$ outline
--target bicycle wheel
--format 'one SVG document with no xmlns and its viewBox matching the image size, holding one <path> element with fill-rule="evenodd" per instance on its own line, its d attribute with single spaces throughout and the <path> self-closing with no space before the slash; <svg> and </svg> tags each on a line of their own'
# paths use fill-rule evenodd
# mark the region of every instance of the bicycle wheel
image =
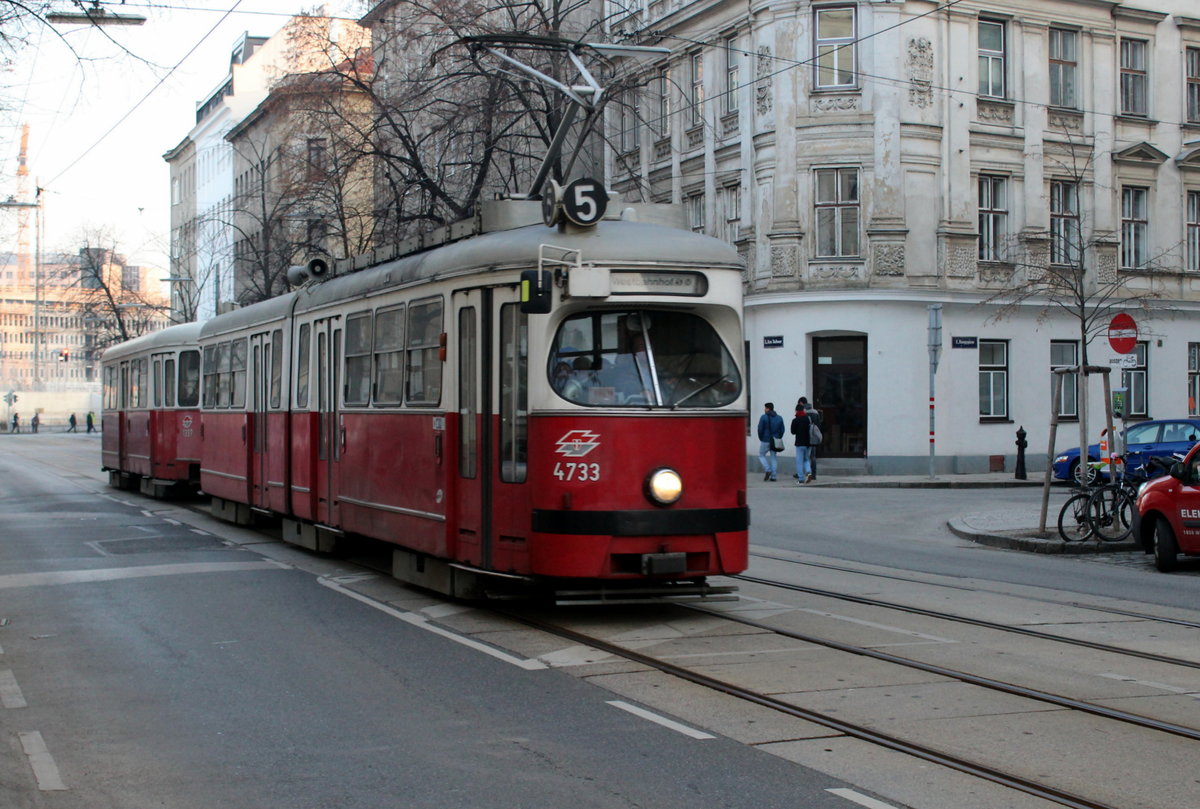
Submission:
<svg viewBox="0 0 1200 809">
<path fill-rule="evenodd" d="M 1134 505 L 1133 498 L 1128 490 L 1119 484 L 1110 484 L 1094 491 L 1090 496 L 1087 511 L 1094 533 L 1100 540 L 1108 542 L 1118 542 L 1126 538 L 1132 530 L 1132 516 Z"/>
<path fill-rule="evenodd" d="M 1060 510 L 1058 521 L 1059 534 L 1065 542 L 1074 542 L 1086 540 L 1093 534 L 1093 527 L 1089 517 L 1088 504 L 1091 496 L 1089 492 L 1083 491 L 1070 496 Z"/>
</svg>

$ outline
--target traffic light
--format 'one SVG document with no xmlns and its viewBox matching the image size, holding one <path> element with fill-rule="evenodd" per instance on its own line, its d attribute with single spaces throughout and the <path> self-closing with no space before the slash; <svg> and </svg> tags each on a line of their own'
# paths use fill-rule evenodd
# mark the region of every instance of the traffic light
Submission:
<svg viewBox="0 0 1200 809">
<path fill-rule="evenodd" d="M 9 391 L 11 392 L 6 393 L 3 398 L 5 403 L 10 406 L 11 406 L 17 402 L 19 397 L 15 392 Z"/>
<path fill-rule="evenodd" d="M 69 361 L 69 350 L 63 349 L 59 351 L 59 359 L 61 362 L 65 362 Z"/>
</svg>

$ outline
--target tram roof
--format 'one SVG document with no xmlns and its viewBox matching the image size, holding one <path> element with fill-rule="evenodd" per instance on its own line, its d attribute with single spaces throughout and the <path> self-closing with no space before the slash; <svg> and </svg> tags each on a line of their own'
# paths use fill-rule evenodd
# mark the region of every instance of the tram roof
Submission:
<svg viewBox="0 0 1200 809">
<path fill-rule="evenodd" d="M 619 266 L 636 266 L 657 261 L 685 268 L 743 269 L 743 260 L 732 246 L 715 238 L 671 227 L 626 220 L 604 220 L 594 227 L 560 231 L 540 224 L 480 235 L 431 250 L 403 257 L 301 289 L 295 311 L 303 311 L 368 294 L 382 288 L 462 275 L 516 268 L 536 268 L 541 245 L 547 245 L 581 251 L 582 262 Z"/>
<path fill-rule="evenodd" d="M 183 347 L 187 348 L 196 346 L 202 326 L 200 322 L 190 322 L 172 326 L 134 338 L 123 343 L 106 348 L 102 356 L 102 361 L 110 361 L 137 354 L 161 349 Z"/>
</svg>

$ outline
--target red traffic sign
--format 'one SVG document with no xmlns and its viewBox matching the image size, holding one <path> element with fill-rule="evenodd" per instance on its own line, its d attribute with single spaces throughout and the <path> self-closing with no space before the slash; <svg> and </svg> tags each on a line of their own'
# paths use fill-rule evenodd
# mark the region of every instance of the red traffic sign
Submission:
<svg viewBox="0 0 1200 809">
<path fill-rule="evenodd" d="M 1126 313 L 1119 313 L 1113 317 L 1108 329 L 1108 339 L 1113 350 L 1120 354 L 1127 354 L 1133 351 L 1137 343 L 1138 331 L 1134 319 Z"/>
</svg>

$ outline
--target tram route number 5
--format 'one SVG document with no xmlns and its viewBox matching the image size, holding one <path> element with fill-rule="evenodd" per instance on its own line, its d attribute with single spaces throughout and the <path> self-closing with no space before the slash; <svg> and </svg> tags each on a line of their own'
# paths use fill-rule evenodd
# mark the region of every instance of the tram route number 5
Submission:
<svg viewBox="0 0 1200 809">
<path fill-rule="evenodd" d="M 583 227 L 593 226 L 602 219 L 607 209 L 608 194 L 601 183 L 591 178 L 581 178 L 570 183 L 565 188 L 552 181 L 548 183 L 543 195 L 543 216 L 546 226 L 552 226 L 558 223 L 560 214 L 573 224 Z"/>
<path fill-rule="evenodd" d="M 563 481 L 570 481 L 591 482 L 600 480 L 600 463 L 568 462 L 556 462 L 553 472 L 556 479 Z"/>
</svg>

